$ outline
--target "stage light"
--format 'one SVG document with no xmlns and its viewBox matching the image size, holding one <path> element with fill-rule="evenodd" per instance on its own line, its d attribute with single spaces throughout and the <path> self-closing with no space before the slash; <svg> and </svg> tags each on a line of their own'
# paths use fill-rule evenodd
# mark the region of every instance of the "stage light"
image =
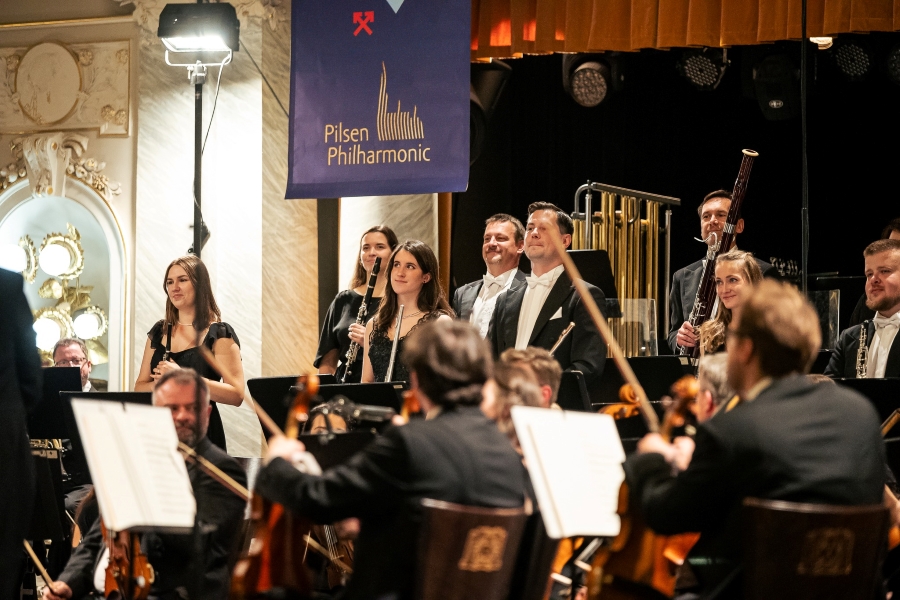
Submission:
<svg viewBox="0 0 900 600">
<path fill-rule="evenodd" d="M 832 47 L 833 43 L 833 37 L 810 37 L 809 41 L 817 45 L 819 50 L 826 50 Z"/>
<path fill-rule="evenodd" d="M 611 57 L 599 54 L 568 54 L 563 56 L 562 68 L 563 86 L 567 93 L 580 105 L 586 107 L 593 107 L 599 105 L 617 86 L 615 64 Z"/>
<path fill-rule="evenodd" d="M 900 85 L 900 44 L 893 46 L 888 53 L 886 61 L 886 69 L 889 80 L 896 84 Z"/>
<path fill-rule="evenodd" d="M 867 43 L 855 37 L 842 37 L 836 41 L 830 51 L 838 72 L 849 81 L 862 81 L 869 75 L 873 68 L 874 62 L 874 56 Z"/>
<path fill-rule="evenodd" d="M 799 113 L 799 79 L 800 75 L 798 67 L 784 54 L 769 55 L 753 68 L 753 80 L 756 98 L 763 114 L 767 120 L 784 120 L 792 118 Z"/>
<path fill-rule="evenodd" d="M 686 50 L 677 64 L 677 68 L 680 74 L 687 79 L 698 89 L 702 91 L 712 91 L 718 86 L 722 79 L 729 63 L 726 49 L 703 48 Z"/>
<path fill-rule="evenodd" d="M 226 3 L 198 3 L 196 4 L 167 4 L 161 12 L 159 20 L 158 35 L 168 50 L 175 53 L 194 52 L 224 52 L 239 51 L 239 24 L 234 7 Z"/>
</svg>

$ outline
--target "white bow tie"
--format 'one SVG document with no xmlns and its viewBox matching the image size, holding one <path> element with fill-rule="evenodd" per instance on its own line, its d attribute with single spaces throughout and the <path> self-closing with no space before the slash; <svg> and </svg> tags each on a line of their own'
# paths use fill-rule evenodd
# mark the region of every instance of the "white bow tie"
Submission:
<svg viewBox="0 0 900 600">
<path fill-rule="evenodd" d="M 877 330 L 888 327 L 900 328 L 900 311 L 889 317 L 885 317 L 877 312 L 873 320 Z"/>
<path fill-rule="evenodd" d="M 485 274 L 483 277 L 484 286 L 489 289 L 492 284 L 496 284 L 502 287 L 504 283 L 503 279 L 503 275 L 499 276 L 493 276 L 489 274 Z"/>
<path fill-rule="evenodd" d="M 531 276 L 526 277 L 526 283 L 528 288 L 532 288 L 540 286 L 550 287 L 552 280 L 552 276 L 549 272 L 539 277 Z"/>
</svg>

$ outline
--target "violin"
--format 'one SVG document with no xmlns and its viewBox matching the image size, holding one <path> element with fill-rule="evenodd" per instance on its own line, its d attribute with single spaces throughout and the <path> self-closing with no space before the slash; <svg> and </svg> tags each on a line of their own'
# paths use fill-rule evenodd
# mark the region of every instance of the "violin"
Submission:
<svg viewBox="0 0 900 600">
<path fill-rule="evenodd" d="M 101 518 L 101 526 L 104 542 L 108 549 L 108 563 L 105 573 L 105 581 L 104 594 L 106 598 L 116 597 L 128 600 L 147 600 L 151 587 L 155 579 L 155 573 L 146 556 L 141 552 L 139 537 L 129 532 L 113 532 L 108 530 Z"/>
<path fill-rule="evenodd" d="M 267 500 L 256 493 L 251 502 L 251 523 L 253 537 L 248 554 L 239 560 L 234 568 L 229 598 L 242 600 L 273 592 L 305 597 L 311 594 L 312 588 L 304 561 L 303 544 L 313 526 L 312 521 L 288 511 L 281 505 Z M 262 422 L 272 432 L 296 440 L 300 428 L 299 423 L 308 418 L 310 400 L 318 393 L 319 381 L 316 375 L 299 376 L 296 385 L 297 393 L 288 412 L 284 433 L 259 406 L 253 403 Z"/>
</svg>

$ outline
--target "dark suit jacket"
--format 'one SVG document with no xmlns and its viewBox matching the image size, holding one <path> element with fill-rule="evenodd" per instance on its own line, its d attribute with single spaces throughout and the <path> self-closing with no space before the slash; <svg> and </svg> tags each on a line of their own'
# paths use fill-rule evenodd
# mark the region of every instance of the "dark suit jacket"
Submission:
<svg viewBox="0 0 900 600">
<path fill-rule="evenodd" d="M 361 530 L 355 546 L 354 569 L 344 599 L 398 598 L 405 600 L 413 597 L 418 529 L 421 518 L 420 499 L 430 498 L 468 505 L 494 507 L 520 507 L 524 504 L 525 477 L 520 458 L 507 439 L 477 406 L 461 406 L 445 410 L 432 420 L 415 420 L 404 426 L 391 428 L 343 465 L 330 469 L 322 476 L 312 476 L 300 472 L 278 457 L 260 471 L 256 484 L 258 493 L 323 524 L 350 517 L 360 517 Z"/>
<path fill-rule="evenodd" d="M 575 323 L 575 327 L 556 351 L 554 356 L 564 370 L 577 370 L 583 372 L 588 385 L 601 377 L 604 368 L 607 351 L 606 345 L 570 279 L 564 272 L 557 280 L 540 311 L 528 344 L 549 350 L 556 343 L 561 333 L 571 321 Z M 520 311 L 527 286 L 524 282 L 513 285 L 498 298 L 487 336 L 491 343 L 494 356 L 498 357 L 505 349 L 515 347 Z M 602 290 L 590 284 L 586 284 L 604 317 L 606 313 L 606 301 Z M 562 317 L 550 319 L 560 309 Z"/>
<path fill-rule="evenodd" d="M 842 332 L 837 344 L 833 351 L 825 372 L 829 377 L 838 378 L 856 378 L 856 364 L 862 323 L 846 329 Z M 900 377 L 900 333 L 895 338 L 888 355 L 885 373 L 885 377 Z M 870 320 L 867 330 L 867 346 L 872 353 L 871 343 L 875 334 L 875 324 Z"/>
<path fill-rule="evenodd" d="M 188 472 L 197 506 L 194 533 L 187 535 L 144 533 L 141 542 L 143 551 L 157 573 L 151 592 L 154 596 L 170 593 L 177 588 L 185 588 L 191 598 L 212 599 L 227 598 L 232 564 L 244 514 L 245 502 L 200 469 L 196 464 L 188 462 Z M 92 589 L 93 573 L 103 547 L 102 532 L 99 518 L 73 553 L 59 578 L 73 589 L 73 598 L 80 598 Z M 204 437 L 194 450 L 241 484 L 246 486 L 246 475 L 239 463 Z"/>
<path fill-rule="evenodd" d="M 885 453 L 878 417 L 869 400 L 843 387 L 810 383 L 805 376 L 795 375 L 777 380 L 752 401 L 744 403 L 729 412 L 719 414 L 698 427 L 695 452 L 687 470 L 674 477 L 669 466 L 659 454 L 634 455 L 625 463 L 628 482 L 652 529 L 663 535 L 695 531 L 702 535 L 688 557 L 708 557 L 720 563 L 719 574 L 706 569 L 705 591 L 717 583 L 717 579 L 731 571 L 741 558 L 741 502 L 747 497 L 843 505 L 881 504 L 885 477 Z M 699 578 L 704 572 L 695 568 Z"/>
<path fill-rule="evenodd" d="M 677 333 L 684 322 L 688 321 L 696 298 L 703 272 L 703 264 L 705 259 L 701 259 L 675 272 L 669 296 L 669 325 L 670 329 L 667 340 L 671 351 L 676 353 L 676 345 Z M 778 272 L 772 265 L 755 257 L 764 277 L 779 277 Z"/>
<path fill-rule="evenodd" d="M 0 521 L 0 598 L 17 597 L 23 559 L 22 540 L 26 537 L 32 511 L 34 490 L 34 468 L 28 440 L 26 412 L 37 404 L 41 397 L 41 382 L 40 361 L 36 347 L 32 315 L 23 291 L 24 281 L 20 274 L 0 269 L 0 506 L 4 506 L 4 514 Z"/>
<path fill-rule="evenodd" d="M 452 298 L 451 305 L 458 319 L 464 320 L 468 321 L 471 315 L 474 303 L 483 285 L 483 278 L 464 285 L 456 289 Z M 519 282 L 524 282 L 527 275 L 519 268 L 513 278 Z"/>
</svg>

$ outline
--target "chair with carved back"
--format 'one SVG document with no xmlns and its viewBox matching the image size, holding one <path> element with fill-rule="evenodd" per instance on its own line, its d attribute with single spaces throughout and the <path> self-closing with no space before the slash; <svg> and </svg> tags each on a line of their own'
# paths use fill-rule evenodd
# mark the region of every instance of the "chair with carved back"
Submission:
<svg viewBox="0 0 900 600">
<path fill-rule="evenodd" d="M 746 600 L 811 599 L 872 600 L 881 584 L 881 567 L 886 549 L 889 518 L 887 509 L 882 504 L 859 506 L 842 506 L 800 503 L 752 498 L 746 498 L 743 505 L 744 527 L 744 587 Z"/>
<path fill-rule="evenodd" d="M 528 515 L 524 507 L 511 509 L 475 507 L 428 499 L 422 501 L 424 513 L 420 536 L 416 583 L 418 600 L 501 600 L 507 598 L 519 548 Z"/>
</svg>

